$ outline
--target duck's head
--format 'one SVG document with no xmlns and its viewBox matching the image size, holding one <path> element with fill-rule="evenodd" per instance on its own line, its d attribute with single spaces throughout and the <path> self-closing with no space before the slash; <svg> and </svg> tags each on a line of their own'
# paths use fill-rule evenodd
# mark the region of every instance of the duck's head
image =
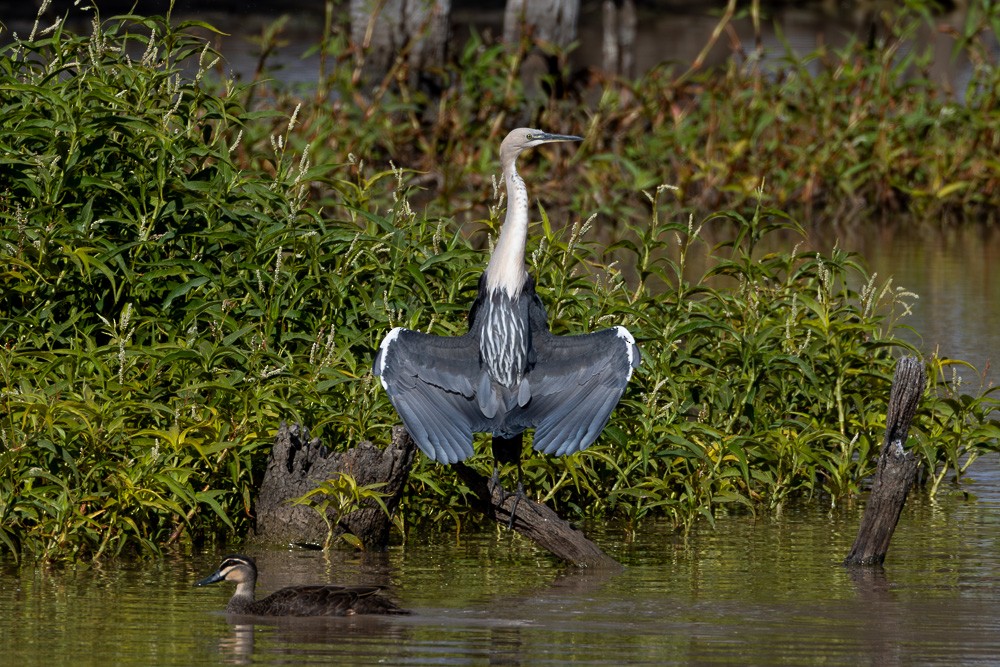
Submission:
<svg viewBox="0 0 1000 667">
<path fill-rule="evenodd" d="M 224 558 L 219 567 L 214 573 L 196 583 L 196 586 L 203 586 L 212 584 L 222 581 L 228 581 L 238 584 L 242 584 L 254 582 L 257 576 L 257 567 L 253 558 L 243 555 L 229 555 Z"/>
</svg>

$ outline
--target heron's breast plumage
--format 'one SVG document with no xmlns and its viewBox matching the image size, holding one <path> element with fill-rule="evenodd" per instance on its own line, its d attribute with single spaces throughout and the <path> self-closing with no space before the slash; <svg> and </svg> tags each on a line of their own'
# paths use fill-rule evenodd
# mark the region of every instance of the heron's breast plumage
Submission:
<svg viewBox="0 0 1000 667">
<path fill-rule="evenodd" d="M 493 381 L 510 390 L 515 388 L 523 379 L 528 367 L 530 342 L 530 332 L 526 304 L 523 300 L 523 295 L 512 297 L 502 290 L 487 292 L 479 314 L 481 325 L 479 335 L 481 360 L 485 370 Z"/>
</svg>

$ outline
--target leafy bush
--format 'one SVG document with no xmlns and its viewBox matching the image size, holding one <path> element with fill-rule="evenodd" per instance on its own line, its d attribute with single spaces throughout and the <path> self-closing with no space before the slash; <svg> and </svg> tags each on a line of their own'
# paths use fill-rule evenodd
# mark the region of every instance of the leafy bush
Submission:
<svg viewBox="0 0 1000 667">
<path fill-rule="evenodd" d="M 285 413 L 287 382 L 270 379 L 287 364 L 282 341 L 300 314 L 275 298 L 297 292 L 281 279 L 282 242 L 291 253 L 316 216 L 302 209 L 308 162 L 287 166 L 279 149 L 274 178 L 243 171 L 232 161 L 242 124 L 252 119 L 230 96 L 209 93 L 199 82 L 215 56 L 204 43 L 158 20 L 134 18 L 95 25 L 90 38 L 66 34 L 61 26 L 8 47 L 0 64 L 0 129 L 3 232 L 0 289 L 3 395 L 3 495 L 1 539 L 10 551 L 44 555 L 117 553 L 169 543 L 182 526 L 199 534 L 219 521 L 232 528 L 245 517 L 250 491 L 249 453 L 267 431 L 260 419 Z M 196 67 L 193 80 L 181 68 Z"/>
</svg>

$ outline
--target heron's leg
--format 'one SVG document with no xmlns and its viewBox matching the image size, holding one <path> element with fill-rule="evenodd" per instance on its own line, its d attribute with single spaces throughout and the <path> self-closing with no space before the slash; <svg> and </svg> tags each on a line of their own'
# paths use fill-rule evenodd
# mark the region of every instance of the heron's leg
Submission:
<svg viewBox="0 0 1000 667">
<path fill-rule="evenodd" d="M 520 458 L 517 462 L 517 489 L 514 493 L 514 502 L 511 508 L 509 521 L 508 524 L 508 530 L 512 530 L 515 522 L 517 508 L 521 500 L 526 497 L 524 490 L 522 479 L 522 470 Z"/>
<path fill-rule="evenodd" d="M 500 467 L 498 463 L 494 461 L 493 471 L 490 480 L 491 492 L 494 487 L 500 486 L 499 471 Z"/>
<path fill-rule="evenodd" d="M 521 459 L 522 443 L 522 434 L 518 433 L 512 437 L 508 438 L 494 434 L 492 441 L 492 450 L 495 462 L 493 476 L 491 482 L 494 488 L 499 487 L 500 505 L 505 504 L 509 495 L 515 495 L 515 500 L 511 510 L 508 526 L 509 530 L 513 527 L 516 510 L 521 498 L 525 497 L 522 479 Z M 515 463 L 517 468 L 517 490 L 514 494 L 509 494 L 500 484 L 499 475 L 499 466 L 506 463 Z"/>
<path fill-rule="evenodd" d="M 490 489 L 491 495 L 494 489 L 498 489 L 498 493 L 500 497 L 500 503 L 503 504 L 506 500 L 507 492 L 501 484 L 500 481 L 499 470 L 499 466 L 496 462 L 493 468 L 493 472 L 490 481 Z"/>
</svg>

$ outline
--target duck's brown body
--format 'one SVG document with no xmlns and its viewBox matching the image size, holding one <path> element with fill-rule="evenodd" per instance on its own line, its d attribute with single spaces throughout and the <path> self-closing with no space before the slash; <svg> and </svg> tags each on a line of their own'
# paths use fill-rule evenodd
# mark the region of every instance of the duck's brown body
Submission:
<svg viewBox="0 0 1000 667">
<path fill-rule="evenodd" d="M 262 599 L 255 600 L 254 595 L 257 573 L 256 563 L 252 558 L 241 555 L 232 555 L 225 558 L 216 572 L 195 584 L 201 586 L 228 580 L 237 584 L 237 589 L 227 605 L 226 611 L 235 614 L 261 616 L 342 616 L 360 614 L 408 614 L 383 595 L 378 586 L 349 586 L 327 585 L 293 586 L 281 589 Z"/>
</svg>

